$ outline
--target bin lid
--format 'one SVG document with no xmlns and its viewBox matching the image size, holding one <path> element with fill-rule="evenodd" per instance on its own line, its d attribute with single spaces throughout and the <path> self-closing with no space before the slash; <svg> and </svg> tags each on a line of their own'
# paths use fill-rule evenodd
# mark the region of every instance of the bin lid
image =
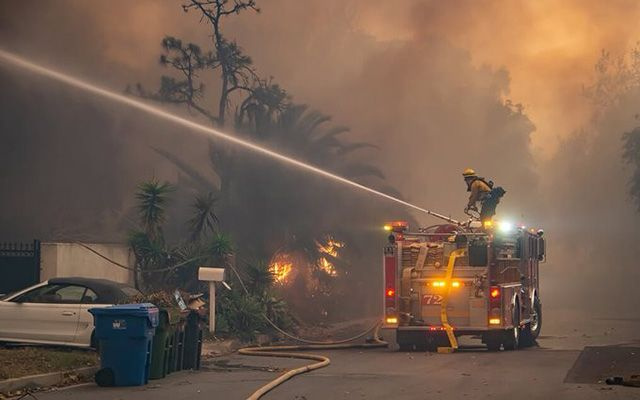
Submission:
<svg viewBox="0 0 640 400">
<path fill-rule="evenodd" d="M 144 317 L 148 318 L 154 328 L 158 325 L 158 309 L 154 304 L 148 303 L 137 303 L 135 304 L 127 304 L 115 305 L 107 307 L 95 308 L 89 309 L 88 311 L 95 316 L 121 316 Z"/>
</svg>

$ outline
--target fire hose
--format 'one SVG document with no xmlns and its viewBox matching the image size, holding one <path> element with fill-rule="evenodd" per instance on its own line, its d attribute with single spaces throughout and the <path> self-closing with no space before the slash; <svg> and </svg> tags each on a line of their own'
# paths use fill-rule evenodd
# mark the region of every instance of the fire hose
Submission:
<svg viewBox="0 0 640 400">
<path fill-rule="evenodd" d="M 237 350 L 239 354 L 249 356 L 291 358 L 306 360 L 311 360 L 316 362 L 290 370 L 260 388 L 250 395 L 246 400 L 257 400 L 276 387 L 295 376 L 328 366 L 331 362 L 329 358 L 325 356 L 316 354 L 292 352 L 302 350 L 325 350 L 355 348 L 370 348 L 387 347 L 388 343 L 380 339 L 378 334 L 380 325 L 380 322 L 376 322 L 372 327 L 352 337 L 337 341 L 317 341 L 300 338 L 285 331 L 280 328 L 265 314 L 261 315 L 272 327 L 285 336 L 293 340 L 304 343 L 303 345 L 290 345 L 255 347 L 248 347 Z M 373 331 L 373 337 L 369 343 L 349 343 L 364 336 Z M 233 266 L 229 265 L 230 269 L 234 272 L 246 294 L 249 294 L 248 290 L 244 284 L 238 272 Z"/>
</svg>

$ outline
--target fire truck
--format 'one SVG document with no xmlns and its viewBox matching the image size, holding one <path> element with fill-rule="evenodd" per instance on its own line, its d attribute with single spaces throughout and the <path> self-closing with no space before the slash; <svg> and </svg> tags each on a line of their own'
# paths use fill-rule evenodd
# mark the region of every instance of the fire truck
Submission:
<svg viewBox="0 0 640 400">
<path fill-rule="evenodd" d="M 388 242 L 384 248 L 383 268 L 384 274 L 384 315 L 383 328 L 395 330 L 397 343 L 402 351 L 419 350 L 450 352 L 458 348 L 458 336 L 469 335 L 480 338 L 490 351 L 511 350 L 532 345 L 540 333 L 542 321 L 542 306 L 539 288 L 539 263 L 545 262 L 545 241 L 542 230 L 536 230 L 490 221 L 463 224 L 447 219 L 453 223 L 436 225 L 410 232 L 407 222 L 394 222 L 384 227 L 389 231 Z"/>
</svg>

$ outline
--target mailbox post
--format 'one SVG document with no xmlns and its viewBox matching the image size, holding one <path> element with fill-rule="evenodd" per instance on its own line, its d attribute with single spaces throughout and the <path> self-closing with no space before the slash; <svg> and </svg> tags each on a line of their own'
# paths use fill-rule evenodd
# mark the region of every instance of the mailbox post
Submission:
<svg viewBox="0 0 640 400">
<path fill-rule="evenodd" d="M 209 329 L 212 334 L 215 329 L 215 282 L 222 282 L 224 279 L 224 268 L 206 267 L 199 267 L 198 278 L 201 281 L 205 281 L 209 282 L 210 302 L 209 307 L 210 311 L 209 320 Z"/>
</svg>

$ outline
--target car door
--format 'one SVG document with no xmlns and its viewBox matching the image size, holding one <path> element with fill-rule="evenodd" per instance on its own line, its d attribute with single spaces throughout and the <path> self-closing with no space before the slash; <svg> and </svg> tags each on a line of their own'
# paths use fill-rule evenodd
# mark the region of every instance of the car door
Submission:
<svg viewBox="0 0 640 400">
<path fill-rule="evenodd" d="M 3 324 L 10 325 L 2 330 L 5 340 L 10 340 L 39 343 L 64 344 L 72 343 L 75 337 L 77 329 L 80 309 L 80 302 L 86 289 L 84 286 L 60 284 L 47 284 L 12 298 L 3 305 L 2 311 L 4 315 L 2 319 Z"/>
<path fill-rule="evenodd" d="M 16 323 L 20 317 L 22 307 L 14 302 L 10 301 L 11 299 L 26 293 L 31 293 L 34 295 L 40 291 L 47 283 L 43 283 L 35 286 L 15 295 L 11 296 L 0 302 L 0 340 L 9 340 L 15 338 L 20 335 L 22 328 L 19 324 Z"/>
<path fill-rule="evenodd" d="M 74 343 L 78 345 L 87 346 L 91 345 L 92 334 L 94 330 L 94 324 L 93 315 L 89 311 L 90 309 L 110 306 L 113 304 L 108 304 L 102 299 L 91 289 L 87 288 L 81 300 L 79 315 L 78 326 Z"/>
</svg>

